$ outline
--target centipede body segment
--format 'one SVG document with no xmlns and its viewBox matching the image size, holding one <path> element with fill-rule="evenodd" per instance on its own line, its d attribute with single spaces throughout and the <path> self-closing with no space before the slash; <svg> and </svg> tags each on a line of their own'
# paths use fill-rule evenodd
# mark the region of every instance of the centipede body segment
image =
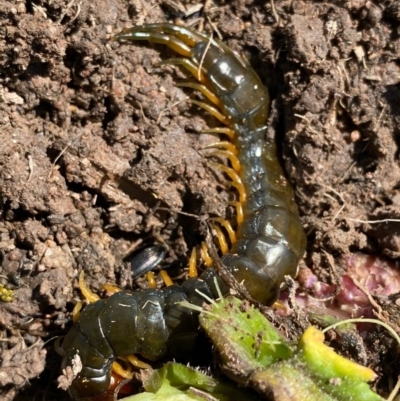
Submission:
<svg viewBox="0 0 400 401">
<path fill-rule="evenodd" d="M 306 239 L 298 214 L 293 191 L 286 179 L 278 161 L 275 142 L 266 138 L 270 102 L 268 92 L 255 72 L 249 66 L 247 61 L 232 51 L 223 43 L 191 29 L 167 23 L 158 23 L 130 28 L 114 36 L 114 40 L 145 41 L 166 45 L 183 57 L 170 59 L 164 63 L 179 65 L 188 70 L 199 82 L 184 85 L 200 91 L 212 104 L 193 100 L 192 102 L 207 110 L 223 123 L 223 127 L 212 128 L 206 131 L 227 136 L 228 140 L 221 140 L 212 145 L 215 149 L 214 155 L 227 157 L 231 166 L 214 163 L 215 167 L 225 172 L 238 192 L 238 201 L 231 202 L 237 211 L 237 227 L 235 231 L 220 218 L 215 218 L 215 224 L 222 224 L 229 234 L 231 247 L 223 250 L 222 261 L 237 281 L 242 283 L 252 298 L 263 304 L 270 305 L 275 301 L 285 275 L 295 276 L 298 263 L 304 252 Z M 212 285 L 204 276 L 201 280 L 192 278 L 181 287 L 173 286 L 160 290 L 155 289 L 130 294 L 118 293 L 107 299 L 98 301 L 85 309 L 80 319 L 66 336 L 63 346 L 66 354 L 62 366 L 70 365 L 74 353 L 79 352 L 83 362 L 83 368 L 70 387 L 70 394 L 77 400 L 93 400 L 95 396 L 107 392 L 110 379 L 111 362 L 119 355 L 139 354 L 150 360 L 175 352 L 177 338 L 189 340 L 197 335 L 197 324 L 193 322 L 193 316 L 176 305 L 179 300 L 192 298 L 196 302 L 200 301 L 191 295 L 199 287 L 211 296 L 216 296 L 210 289 Z"/>
</svg>

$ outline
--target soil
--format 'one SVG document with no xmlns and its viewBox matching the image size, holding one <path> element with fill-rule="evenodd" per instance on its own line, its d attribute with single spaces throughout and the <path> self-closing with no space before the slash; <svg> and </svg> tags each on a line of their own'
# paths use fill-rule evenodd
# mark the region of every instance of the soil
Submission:
<svg viewBox="0 0 400 401">
<path fill-rule="evenodd" d="M 188 76 L 182 69 L 159 63 L 174 54 L 165 48 L 144 43 L 130 45 L 108 41 L 112 35 L 131 25 L 162 21 L 179 22 L 221 36 L 227 45 L 246 56 L 270 91 L 273 101 L 271 125 L 275 129 L 283 165 L 295 189 L 299 208 L 308 237 L 307 252 L 303 262 L 323 280 L 330 281 L 332 259 L 339 269 L 343 255 L 360 252 L 396 259 L 400 257 L 400 169 L 399 165 L 400 111 L 400 5 L 399 1 L 337 0 L 332 2 L 280 0 L 271 1 L 231 0 L 209 2 L 158 0 L 64 1 L 60 0 L 0 1 L 0 241 L 1 283 L 15 290 L 15 301 L 0 304 L 1 353 L 0 364 L 0 397 L 4 400 L 68 400 L 67 394 L 55 386 L 61 359 L 54 350 L 54 340 L 70 327 L 71 310 L 80 298 L 76 279 L 82 269 L 92 290 L 99 290 L 107 281 L 125 288 L 136 288 L 130 276 L 129 254 L 136 242 L 164 241 L 169 247 L 165 265 L 173 265 L 178 270 L 186 266 L 188 251 L 205 237 L 207 216 L 225 216 L 227 202 L 235 197 L 223 176 L 208 167 L 203 148 L 216 140 L 212 135 L 199 133 L 217 122 L 186 100 L 193 92 L 176 85 Z M 366 363 L 382 375 L 376 386 L 382 395 L 391 390 L 400 370 L 392 343 L 385 334 L 374 332 L 366 343 Z M 390 308 L 388 321 L 398 321 L 398 307 Z"/>
</svg>

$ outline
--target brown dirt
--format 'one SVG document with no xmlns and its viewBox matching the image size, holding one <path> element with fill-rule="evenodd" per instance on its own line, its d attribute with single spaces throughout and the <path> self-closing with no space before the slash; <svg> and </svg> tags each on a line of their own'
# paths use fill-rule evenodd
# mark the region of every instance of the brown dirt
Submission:
<svg viewBox="0 0 400 401">
<path fill-rule="evenodd" d="M 224 215 L 227 201 L 233 197 L 223 178 L 208 169 L 202 148 L 215 140 L 211 135 L 198 135 L 207 125 L 214 126 L 215 122 L 184 99 L 192 93 L 176 86 L 185 74 L 175 67 L 158 65 L 171 52 L 147 44 L 130 45 L 107 42 L 111 35 L 132 24 L 183 19 L 186 24 L 209 31 L 211 20 L 229 46 L 245 54 L 274 97 L 273 120 L 287 174 L 296 189 L 300 211 L 309 239 L 305 263 L 329 281 L 328 254 L 338 261 L 343 254 L 356 251 L 396 258 L 400 256 L 399 222 L 368 224 L 362 221 L 400 218 L 398 140 L 400 132 L 400 5 L 397 0 L 377 1 L 357 0 L 328 2 L 276 1 L 274 11 L 269 2 L 248 0 L 215 1 L 202 13 L 193 8 L 198 2 L 161 0 L 105 1 L 76 2 L 40 0 L 33 2 L 0 1 L 0 241 L 1 282 L 15 288 L 15 302 L 0 305 L 1 348 L 0 397 L 4 400 L 63 400 L 69 397 L 55 386 L 60 361 L 49 339 L 66 332 L 70 319 L 70 312 L 79 297 L 75 277 L 83 268 L 93 289 L 98 289 L 105 281 L 125 286 L 130 283 L 129 265 L 124 259 L 134 240 L 162 238 L 170 247 L 167 263 L 174 261 L 184 267 L 188 249 L 199 242 L 205 227 L 197 219 L 174 213 L 179 210 L 199 216 Z M 373 357 L 368 363 L 389 378 L 378 382 L 380 391 L 387 391 L 388 382 L 399 374 L 399 365 L 387 370 L 389 347 L 376 334 Z M 399 311 L 391 311 L 394 321 Z M 158 205 L 166 210 L 152 211 Z"/>
</svg>

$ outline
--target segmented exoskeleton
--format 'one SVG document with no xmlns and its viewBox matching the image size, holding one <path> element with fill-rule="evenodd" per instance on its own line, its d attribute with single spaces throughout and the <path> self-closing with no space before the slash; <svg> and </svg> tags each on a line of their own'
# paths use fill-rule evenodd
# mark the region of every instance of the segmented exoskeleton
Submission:
<svg viewBox="0 0 400 401">
<path fill-rule="evenodd" d="M 207 131 L 227 135 L 231 142 L 220 141 L 213 145 L 221 150 L 213 153 L 229 157 L 232 167 L 215 165 L 228 174 L 239 193 L 239 201 L 234 203 L 237 210 L 238 224 L 236 235 L 230 235 L 232 245 L 230 250 L 223 249 L 222 262 L 237 281 L 241 282 L 253 299 L 267 305 L 275 301 L 285 275 L 295 276 L 299 260 L 303 255 L 305 247 L 305 236 L 298 214 L 292 189 L 286 180 L 277 158 L 275 142 L 266 138 L 269 103 L 268 91 L 246 61 L 220 42 L 188 28 L 166 23 L 159 23 L 130 28 L 115 36 L 114 40 L 143 40 L 166 45 L 184 57 L 167 60 L 169 64 L 181 65 L 192 73 L 200 82 L 185 85 L 199 90 L 221 110 L 222 114 L 214 107 L 202 102 L 192 101 L 210 112 L 226 125 L 222 128 L 215 128 Z M 109 383 L 111 362 L 116 356 L 138 353 L 151 360 L 173 352 L 177 336 L 184 332 L 187 337 L 197 334 L 197 326 L 190 311 L 185 311 L 175 303 L 192 295 L 187 288 L 191 284 L 195 289 L 205 285 L 201 290 L 210 293 L 210 285 L 204 277 L 204 282 L 194 279 L 184 283 L 182 287 L 173 286 L 162 290 L 147 290 L 131 294 L 119 293 L 105 300 L 98 301 L 84 310 L 81 317 L 68 334 L 63 345 L 66 355 L 63 365 L 67 366 L 78 351 L 83 363 L 83 369 L 70 388 L 71 395 L 77 399 L 93 396 L 106 391 Z M 179 326 L 184 327 L 183 331 L 174 331 Z M 223 223 L 225 227 L 231 228 L 229 224 Z"/>
<path fill-rule="evenodd" d="M 72 327 L 64 339 L 62 346 L 65 354 L 62 364 L 62 369 L 72 364 L 77 353 L 82 364 L 82 368 L 69 388 L 69 393 L 75 400 L 106 401 L 114 400 L 113 391 L 108 392 L 111 376 L 111 367 L 116 358 L 134 354 L 139 354 L 151 362 L 172 354 L 177 359 L 189 360 L 196 356 L 196 352 L 203 352 L 202 339 L 199 335 L 197 313 L 179 304 L 184 301 L 201 306 L 205 300 L 204 295 L 212 299 L 217 299 L 219 294 L 227 295 L 228 289 L 216 274 L 214 269 L 208 269 L 202 274 L 201 279 L 190 278 L 181 285 L 174 285 L 159 289 L 150 289 L 133 292 L 122 291 L 88 305 L 82 312 L 78 320 Z"/>
</svg>

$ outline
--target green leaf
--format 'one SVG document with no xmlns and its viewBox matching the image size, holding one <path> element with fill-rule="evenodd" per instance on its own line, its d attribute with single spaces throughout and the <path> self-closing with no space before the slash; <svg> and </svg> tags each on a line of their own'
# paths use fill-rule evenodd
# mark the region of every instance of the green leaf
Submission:
<svg viewBox="0 0 400 401">
<path fill-rule="evenodd" d="M 383 401 L 383 398 L 371 390 L 367 382 L 375 379 L 376 375 L 373 371 L 337 354 L 333 349 L 324 344 L 324 334 L 315 327 L 309 327 L 298 342 L 297 350 L 293 349 L 290 344 L 260 312 L 246 303 L 232 297 L 228 297 L 217 304 L 213 303 L 209 310 L 201 313 L 200 323 L 218 349 L 220 356 L 220 364 L 225 373 L 240 383 L 250 385 L 267 399 L 271 398 L 275 401 L 349 401 Z"/>
<path fill-rule="evenodd" d="M 239 399 L 245 401 L 254 401 L 254 397 L 250 395 L 245 389 L 239 389 L 235 386 L 213 378 L 193 368 L 183 365 L 177 363 L 169 362 L 160 369 L 154 371 L 149 378 L 144 381 L 143 387 L 148 392 L 128 397 L 123 399 L 123 401 L 156 401 L 161 400 L 170 401 L 205 400 L 216 399 L 222 401 L 227 401 L 235 399 Z"/>
<path fill-rule="evenodd" d="M 290 344 L 261 313 L 260 311 L 234 297 L 228 297 L 212 305 L 212 310 L 200 313 L 200 323 L 219 351 L 222 365 L 230 376 L 240 381 L 244 381 L 254 370 L 265 367 L 281 359 L 287 359 L 294 353 Z"/>
</svg>

